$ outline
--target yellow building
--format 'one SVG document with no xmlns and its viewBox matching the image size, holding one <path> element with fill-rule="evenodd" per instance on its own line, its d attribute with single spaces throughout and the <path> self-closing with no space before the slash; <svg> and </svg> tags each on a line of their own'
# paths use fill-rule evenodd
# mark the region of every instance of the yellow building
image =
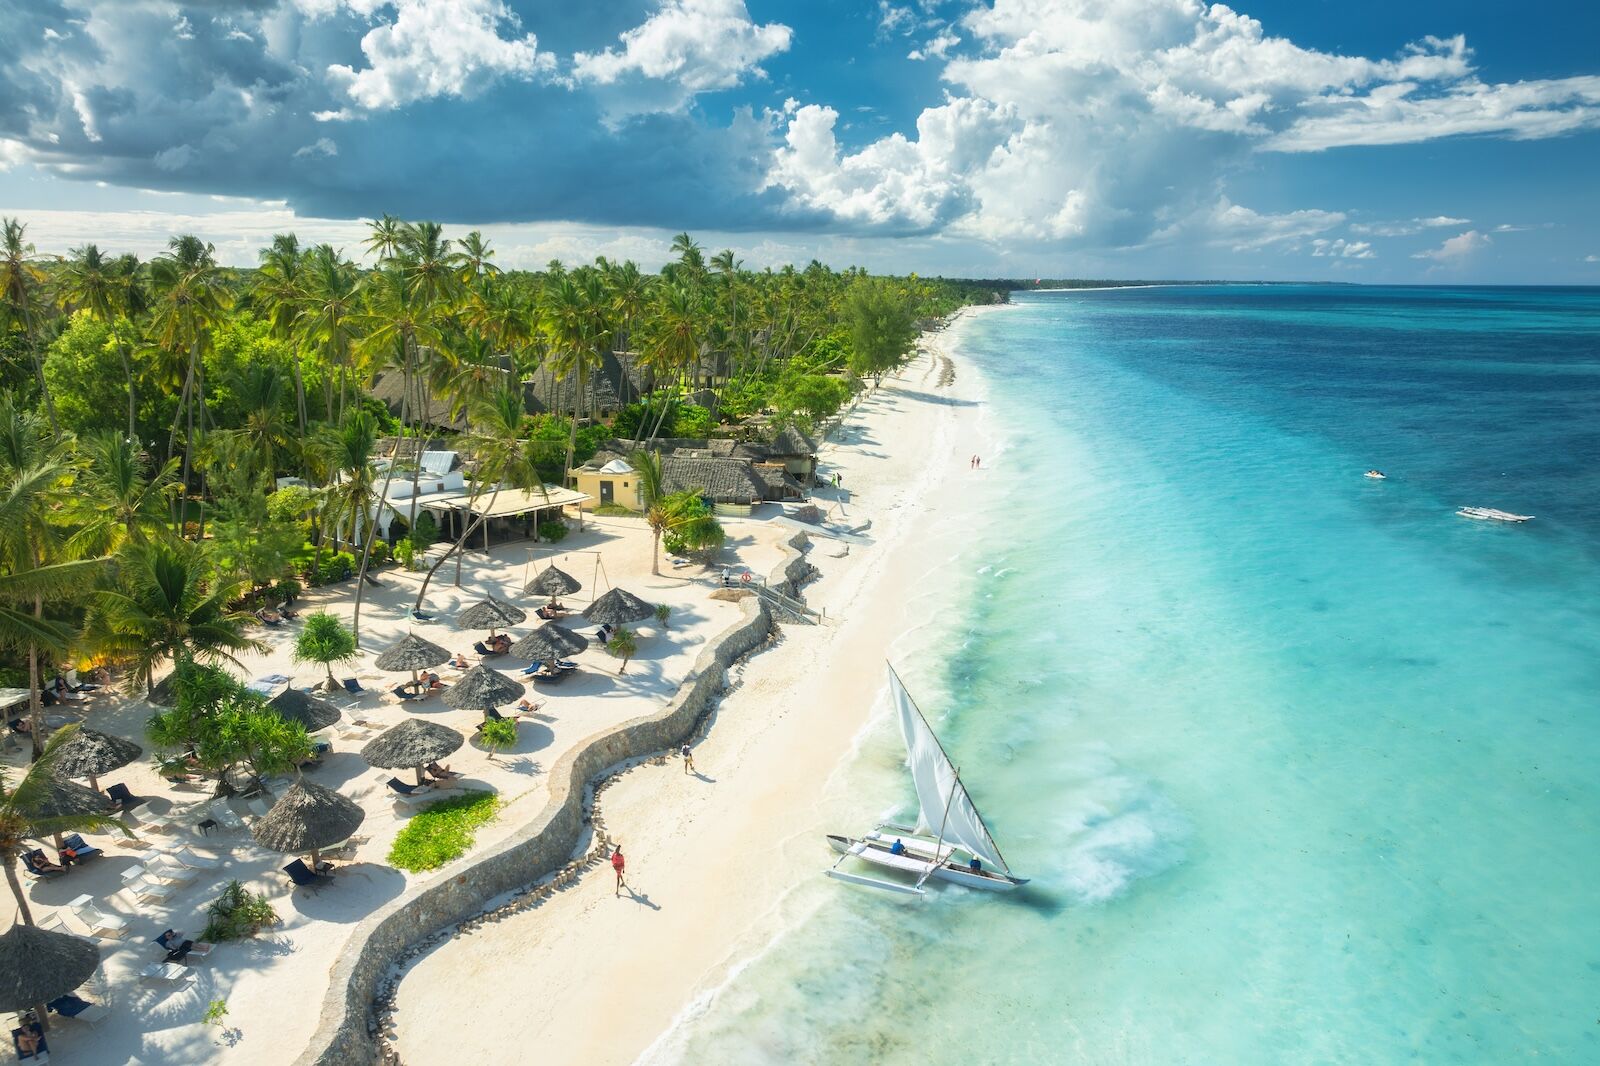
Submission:
<svg viewBox="0 0 1600 1066">
<path fill-rule="evenodd" d="M 591 511 L 602 505 L 615 505 L 638 511 L 640 504 L 637 474 L 625 459 L 615 458 L 598 467 L 584 466 L 569 471 L 569 486 L 590 497 L 581 504 L 582 510 Z"/>
</svg>

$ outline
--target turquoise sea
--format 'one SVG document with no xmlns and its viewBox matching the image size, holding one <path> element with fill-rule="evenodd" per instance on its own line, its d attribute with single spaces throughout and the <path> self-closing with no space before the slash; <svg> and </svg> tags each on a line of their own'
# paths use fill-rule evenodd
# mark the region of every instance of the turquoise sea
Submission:
<svg viewBox="0 0 1600 1066">
<path fill-rule="evenodd" d="M 1217 286 L 1026 294 L 963 327 L 961 373 L 981 372 L 999 453 L 986 458 L 984 493 L 1001 506 L 973 508 L 969 545 L 951 565 L 952 593 L 979 605 L 903 649 L 904 674 L 943 736 L 1014 868 L 1034 883 L 1009 899 L 942 886 L 922 905 L 836 885 L 741 972 L 683 1036 L 677 1057 L 690 1062 L 921 1063 L 1600 1063 L 1600 290 Z M 883 722 L 835 787 L 840 796 L 911 799 L 892 724 Z M 1467 504 L 1538 515 L 1522 527 L 1467 521 L 1452 512 Z"/>
</svg>

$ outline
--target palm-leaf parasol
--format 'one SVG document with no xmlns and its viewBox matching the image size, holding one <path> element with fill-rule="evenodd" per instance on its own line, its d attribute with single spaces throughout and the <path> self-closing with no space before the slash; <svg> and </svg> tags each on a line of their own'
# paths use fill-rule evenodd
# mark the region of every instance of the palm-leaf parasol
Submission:
<svg viewBox="0 0 1600 1066">
<path fill-rule="evenodd" d="M 585 618 L 594 623 L 616 625 L 639 621 L 652 617 L 655 612 L 655 607 L 622 588 L 613 588 L 590 604 L 582 613 Z"/>
<path fill-rule="evenodd" d="M 80 728 L 56 749 L 52 765 L 55 775 L 67 778 L 88 778 L 90 789 L 98 791 L 98 776 L 127 765 L 143 755 L 143 749 L 132 741 L 86 728 Z"/>
<path fill-rule="evenodd" d="M 582 588 L 581 583 L 570 575 L 551 565 L 542 571 L 526 584 L 523 591 L 525 595 L 548 597 L 553 602 L 560 596 L 575 593 Z"/>
<path fill-rule="evenodd" d="M 331 789 L 302 780 L 292 785 L 264 816 L 257 820 L 250 830 L 256 841 L 266 847 L 284 853 L 310 852 L 313 870 L 320 861 L 319 851 L 345 840 L 363 823 L 365 812 L 359 805 Z"/>
<path fill-rule="evenodd" d="M 410 671 L 414 683 L 420 670 L 443 664 L 451 658 L 450 653 L 442 647 L 414 634 L 407 634 L 374 660 L 378 669 L 393 672 Z"/>
<path fill-rule="evenodd" d="M 465 743 L 465 736 L 454 729 L 435 723 L 413 718 L 401 722 L 367 743 L 361 750 L 361 757 L 372 766 L 391 769 L 410 768 L 416 770 L 418 783 L 422 782 L 422 768 L 431 762 L 445 757 L 457 750 Z"/>
<path fill-rule="evenodd" d="M 445 706 L 455 709 L 474 710 L 486 712 L 507 704 L 521 696 L 527 690 L 523 684 L 480 663 L 471 668 L 442 695 Z"/>
<path fill-rule="evenodd" d="M 492 637 L 496 629 L 520 624 L 527 618 L 526 612 L 491 595 L 485 599 L 461 611 L 456 618 L 458 628 L 469 630 L 478 629 L 487 629 Z"/>
<path fill-rule="evenodd" d="M 341 720 L 342 714 L 338 707 L 329 701 L 312 695 L 302 690 L 289 688 L 267 702 L 268 707 L 284 719 L 302 724 L 309 733 L 330 727 Z"/>
<path fill-rule="evenodd" d="M 76 989 L 91 977 L 100 964 L 99 950 L 94 943 L 74 935 L 19 923 L 0 935 L 0 1010 L 13 1011 L 36 1010 L 42 1023 L 46 1017 L 45 1004 Z"/>
<path fill-rule="evenodd" d="M 587 648 L 589 642 L 587 638 L 555 622 L 548 622 L 517 642 L 510 650 L 513 656 L 529 661 L 540 661 L 564 658 L 580 653 Z"/>
</svg>

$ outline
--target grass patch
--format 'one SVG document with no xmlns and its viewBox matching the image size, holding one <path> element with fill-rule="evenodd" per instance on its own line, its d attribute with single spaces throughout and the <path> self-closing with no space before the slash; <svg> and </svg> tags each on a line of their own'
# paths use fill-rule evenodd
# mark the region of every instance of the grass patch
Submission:
<svg viewBox="0 0 1600 1066">
<path fill-rule="evenodd" d="M 397 836 L 388 855 L 389 864 L 412 873 L 435 869 L 464 854 L 474 841 L 475 829 L 495 819 L 500 805 L 499 795 L 491 791 L 475 790 L 462 795 L 441 800 L 416 813 Z"/>
<path fill-rule="evenodd" d="M 592 513 L 597 516 L 616 517 L 639 517 L 639 511 L 614 503 L 612 504 L 602 504 L 595 507 Z"/>
</svg>

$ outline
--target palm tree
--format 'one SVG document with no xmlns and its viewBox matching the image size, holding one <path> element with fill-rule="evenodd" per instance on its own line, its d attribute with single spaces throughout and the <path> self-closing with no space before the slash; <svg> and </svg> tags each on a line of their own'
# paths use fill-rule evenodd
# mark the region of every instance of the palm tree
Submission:
<svg viewBox="0 0 1600 1066">
<path fill-rule="evenodd" d="M 261 263 L 252 292 L 257 303 L 267 314 L 273 336 L 286 340 L 294 338 L 297 333 L 302 313 L 308 305 L 306 258 L 294 233 L 274 235 L 272 245 L 259 253 Z M 300 360 L 297 356 L 292 362 L 296 401 L 297 422 L 302 438 L 306 430 L 306 406 Z"/>
<path fill-rule="evenodd" d="M 244 629 L 253 616 L 229 607 L 246 589 L 243 581 L 214 580 L 205 545 L 168 536 L 159 539 L 127 542 L 113 560 L 114 582 L 95 593 L 85 626 L 85 642 L 99 652 L 129 664 L 129 688 L 151 690 L 156 671 L 167 662 L 237 663 L 236 653 L 267 650 L 264 644 L 245 635 Z"/>
<path fill-rule="evenodd" d="M 369 235 L 362 244 L 373 255 L 379 267 L 396 254 L 399 248 L 405 224 L 400 220 L 386 213 L 369 224 Z"/>
<path fill-rule="evenodd" d="M 662 535 L 670 525 L 669 515 L 661 503 L 664 492 L 662 464 L 659 452 L 649 452 L 639 448 L 630 454 L 629 461 L 637 476 L 640 505 L 646 521 L 652 532 L 652 573 L 659 575 L 659 550 Z"/>
<path fill-rule="evenodd" d="M 180 482 L 187 493 L 197 439 L 195 431 L 196 409 L 204 429 L 205 408 L 202 353 L 210 346 L 211 332 L 231 301 L 216 263 L 214 247 L 186 234 L 169 240 L 169 251 L 152 262 L 151 271 L 157 298 L 150 327 L 151 337 L 159 347 L 175 355 L 183 352 L 186 362 L 178 407 L 169 435 L 166 458 L 174 456 L 179 429 L 186 427 L 184 451 Z M 183 508 L 176 508 L 175 519 L 180 530 Z"/>
<path fill-rule="evenodd" d="M 57 298 L 62 307 L 79 309 L 109 326 L 127 314 L 133 287 L 130 283 L 129 273 L 137 274 L 137 260 L 131 257 L 109 259 L 95 244 L 91 243 L 72 250 L 69 258 L 61 270 L 58 282 Z M 123 367 L 128 393 L 128 438 L 137 439 L 137 406 L 135 381 L 127 347 L 119 333 L 116 337 L 117 351 Z"/>
<path fill-rule="evenodd" d="M 463 258 L 452 250 L 453 242 L 442 237 L 442 227 L 436 222 L 418 222 L 403 227 L 398 253 L 395 258 L 409 293 L 425 309 L 432 310 L 453 300 L 460 288 L 460 274 Z"/>
<path fill-rule="evenodd" d="M 96 814 L 54 815 L 43 809 L 56 782 L 54 763 L 60 750 L 78 731 L 78 726 L 70 725 L 56 732 L 40 756 L 13 785 L 6 778 L 13 771 L 8 767 L 0 767 L 0 858 L 24 924 L 34 925 L 28 901 L 16 872 L 21 855 L 29 850 L 31 839 L 75 832 L 102 832 L 114 829 L 130 835 L 124 822 L 109 816 Z"/>
<path fill-rule="evenodd" d="M 338 372 L 339 408 L 335 412 L 331 375 L 324 373 L 324 390 L 327 416 L 330 421 L 343 414 L 346 398 L 353 382 L 363 377 L 352 364 L 354 344 L 360 335 L 359 275 L 353 265 L 326 243 L 313 248 L 308 255 L 305 290 L 306 294 L 299 321 L 304 338 L 320 348 L 324 367 Z"/>
<path fill-rule="evenodd" d="M 611 302 L 610 308 L 615 316 L 619 333 L 630 351 L 636 350 L 636 340 L 634 336 L 634 325 L 644 312 L 650 289 L 649 279 L 641 273 L 636 263 L 630 260 L 618 265 L 613 265 L 605 273 L 606 283 Z M 625 390 L 628 386 L 629 378 L 626 372 L 621 378 Z M 629 402 L 626 394 L 620 397 L 624 403 Z"/>
<path fill-rule="evenodd" d="M 463 284 L 470 285 L 481 280 L 485 280 L 500 273 L 500 268 L 491 261 L 496 254 L 480 231 L 472 230 L 460 242 L 460 250 L 458 257 L 460 268 L 459 278 Z"/>
<path fill-rule="evenodd" d="M 359 408 L 351 408 L 330 440 L 329 466 L 337 479 L 329 486 L 327 508 L 331 526 L 336 532 L 346 531 L 347 543 L 355 545 L 359 536 L 363 545 L 359 576 L 352 618 L 352 629 L 359 647 L 359 617 L 366 583 L 365 573 L 375 532 L 372 528 L 374 503 L 386 497 L 394 465 L 391 461 L 381 496 L 377 490 L 376 477 L 373 465 L 378 426 L 372 413 Z"/>
<path fill-rule="evenodd" d="M 582 416 L 589 389 L 590 374 L 601 366 L 601 350 L 609 339 L 605 290 L 597 272 L 584 268 L 548 280 L 545 291 L 545 329 L 553 346 L 552 371 L 571 380 L 573 388 L 573 410 L 564 470 L 569 472 L 573 467 L 578 422 Z"/>
<path fill-rule="evenodd" d="M 665 379 L 680 379 L 699 361 L 703 310 L 698 292 L 687 284 L 669 283 L 658 289 L 643 361 L 659 382 Z M 654 440 L 665 421 L 671 401 L 667 399 L 658 414 L 648 439 Z"/>
<path fill-rule="evenodd" d="M 76 558 L 105 556 L 127 541 L 158 536 L 169 517 L 171 497 L 178 491 L 176 476 L 179 462 L 172 458 L 153 470 L 151 458 L 139 448 L 138 443 L 110 430 L 85 436 L 78 444 L 82 461 L 74 477 L 71 507 L 79 526 L 68 541 L 69 552 Z"/>
<path fill-rule="evenodd" d="M 52 400 L 43 373 L 43 362 L 36 342 L 39 313 L 46 276 L 37 264 L 40 259 L 33 245 L 25 240 L 25 225 L 15 218 L 5 218 L 0 229 L 0 327 L 21 333 L 33 363 L 37 383 L 52 429 L 59 431 L 59 426 Z"/>
<path fill-rule="evenodd" d="M 421 585 L 414 609 L 421 610 L 429 583 L 440 566 L 453 555 L 457 558 L 456 584 L 460 583 L 462 553 L 471 536 L 482 527 L 502 488 L 509 487 L 526 491 L 543 490 L 543 482 L 538 472 L 532 442 L 518 438 L 525 413 L 520 389 L 508 386 L 477 402 L 472 409 L 473 432 L 468 439 L 468 447 L 475 460 L 469 512 L 476 511 L 478 502 L 485 492 L 490 493 L 488 502 L 476 519 L 466 523 L 458 539 L 430 568 Z"/>
<path fill-rule="evenodd" d="M 266 476 L 269 480 L 275 478 L 280 465 L 278 456 L 283 452 L 296 453 L 304 434 L 304 427 L 297 433 L 284 414 L 284 383 L 278 368 L 268 364 L 256 364 L 248 367 L 234 384 L 235 394 L 243 410 L 244 423 L 236 429 L 220 431 L 237 440 L 245 447 L 252 459 L 253 470 Z"/>
</svg>

